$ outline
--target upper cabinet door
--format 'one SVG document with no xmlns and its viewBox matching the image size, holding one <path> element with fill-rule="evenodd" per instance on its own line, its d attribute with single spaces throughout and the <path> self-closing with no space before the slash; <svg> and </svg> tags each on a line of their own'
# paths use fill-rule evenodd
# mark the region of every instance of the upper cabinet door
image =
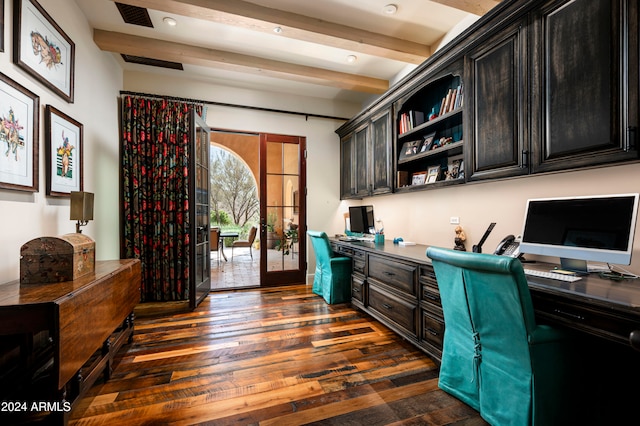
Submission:
<svg viewBox="0 0 640 426">
<path fill-rule="evenodd" d="M 391 150 L 392 146 L 391 127 L 391 113 L 389 109 L 373 118 L 371 126 L 371 138 L 372 152 L 371 150 L 372 174 L 371 180 L 372 186 L 372 194 L 377 194 L 388 193 L 392 191 L 391 164 Z"/>
<path fill-rule="evenodd" d="M 355 178 L 355 195 L 358 197 L 367 197 L 370 193 L 369 174 L 369 129 L 368 124 L 356 130 L 354 138 L 354 157 L 352 158 L 353 178 Z"/>
<path fill-rule="evenodd" d="M 354 134 L 351 133 L 341 139 L 341 199 L 349 199 L 355 195 L 355 185 L 353 181 L 353 156 Z"/>
<path fill-rule="evenodd" d="M 465 79 L 470 95 L 470 101 L 465 110 L 465 124 L 469 128 L 464 132 L 468 135 L 467 162 L 470 166 L 468 179 L 475 180 L 528 174 L 529 135 L 527 123 L 528 105 L 527 52 L 526 21 L 522 21 L 508 27 L 480 44 L 466 56 Z"/>
<path fill-rule="evenodd" d="M 533 147 L 532 172 L 541 172 L 586 166 L 637 158 L 636 140 L 638 113 L 638 8 L 636 0 L 567 0 L 549 2 L 534 14 L 534 36 L 532 132 Z"/>
</svg>

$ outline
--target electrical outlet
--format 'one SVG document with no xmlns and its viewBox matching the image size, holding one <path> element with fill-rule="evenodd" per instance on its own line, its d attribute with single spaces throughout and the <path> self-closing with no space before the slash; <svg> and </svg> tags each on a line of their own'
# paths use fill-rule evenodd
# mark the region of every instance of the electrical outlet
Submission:
<svg viewBox="0 0 640 426">
<path fill-rule="evenodd" d="M 451 216 L 453 217 L 450 217 L 450 224 L 459 224 L 460 222 L 460 218 L 455 216 Z"/>
</svg>

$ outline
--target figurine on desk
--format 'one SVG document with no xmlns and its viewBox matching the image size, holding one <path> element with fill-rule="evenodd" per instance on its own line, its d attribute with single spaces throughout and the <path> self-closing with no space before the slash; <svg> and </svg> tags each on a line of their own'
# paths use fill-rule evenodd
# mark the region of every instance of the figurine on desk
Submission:
<svg viewBox="0 0 640 426">
<path fill-rule="evenodd" d="M 466 239 L 466 235 L 461 226 L 456 226 L 455 231 L 456 235 L 454 239 L 455 247 L 452 249 L 459 251 L 466 251 L 466 246 L 465 248 L 464 242 Z"/>
</svg>

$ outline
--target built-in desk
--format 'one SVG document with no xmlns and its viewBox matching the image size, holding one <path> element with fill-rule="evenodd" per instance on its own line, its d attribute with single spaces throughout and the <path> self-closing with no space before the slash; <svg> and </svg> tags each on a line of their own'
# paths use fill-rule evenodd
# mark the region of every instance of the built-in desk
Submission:
<svg viewBox="0 0 640 426">
<path fill-rule="evenodd" d="M 400 246 L 387 242 L 381 245 L 363 241 L 347 242 L 331 239 L 334 251 L 354 258 L 354 269 L 352 277 L 352 302 L 422 348 L 432 356 L 440 360 L 444 325 L 435 276 L 430 261 L 426 256 L 427 245 Z M 592 274 L 580 280 L 570 283 L 527 276 L 538 321 L 567 327 L 618 343 L 640 349 L 640 281 L 614 281 L 600 278 L 597 274 Z M 539 263 L 527 263 L 525 268 L 550 270 L 554 265 Z M 395 282 L 402 275 L 403 285 Z"/>
</svg>

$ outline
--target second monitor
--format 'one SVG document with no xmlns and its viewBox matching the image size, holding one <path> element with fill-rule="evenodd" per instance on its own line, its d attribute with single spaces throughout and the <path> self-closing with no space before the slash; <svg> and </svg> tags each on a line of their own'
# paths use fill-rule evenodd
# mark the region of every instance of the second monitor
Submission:
<svg viewBox="0 0 640 426">
<path fill-rule="evenodd" d="M 350 227 L 350 231 L 354 233 L 367 234 L 375 234 L 375 225 L 373 207 L 372 205 L 366 205 L 364 206 L 353 206 L 349 207 Z"/>
</svg>

